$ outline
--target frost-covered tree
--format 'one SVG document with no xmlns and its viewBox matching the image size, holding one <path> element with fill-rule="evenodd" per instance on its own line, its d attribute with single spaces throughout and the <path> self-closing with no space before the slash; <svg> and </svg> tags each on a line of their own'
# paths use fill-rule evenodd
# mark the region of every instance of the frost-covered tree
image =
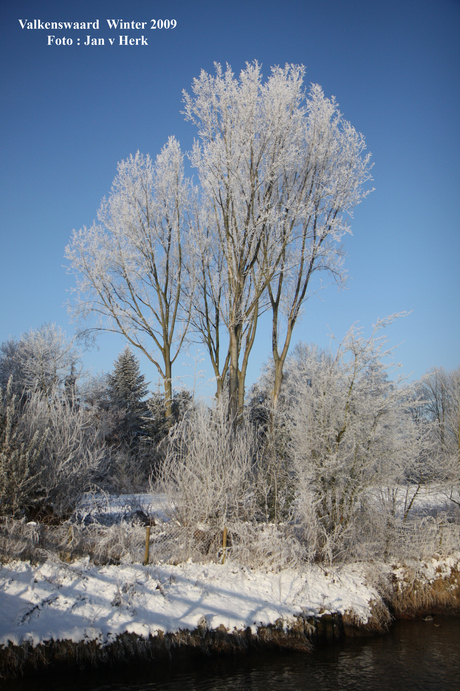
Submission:
<svg viewBox="0 0 460 691">
<path fill-rule="evenodd" d="M 118 421 L 118 415 L 110 399 L 108 384 L 108 375 L 104 373 L 99 374 L 88 377 L 83 381 L 78 390 L 79 398 L 82 404 L 88 412 L 94 419 L 100 435 L 105 439 L 110 437 Z"/>
<path fill-rule="evenodd" d="M 329 560 L 353 555 L 358 558 L 388 552 L 397 531 L 411 515 L 415 500 L 423 485 L 434 478 L 438 457 L 432 435 L 432 425 L 426 417 L 414 417 L 413 409 L 421 403 L 416 384 L 409 385 L 396 374 L 398 366 L 392 363 L 393 348 L 388 348 L 381 330 L 393 321 L 394 316 L 377 322 L 370 337 L 366 338 L 360 329 L 353 327 L 335 349 L 324 351 L 314 345 L 298 344 L 286 363 L 283 386 L 276 410 L 271 407 L 270 397 L 275 377 L 275 367 L 273 362 L 266 368 L 251 396 L 251 413 L 259 433 L 259 452 L 258 487 L 272 520 L 293 520 L 298 528 L 310 557 Z"/>
<path fill-rule="evenodd" d="M 0 346 L 0 385 L 5 389 L 11 378 L 15 383 L 15 390 L 23 391 L 25 385 L 20 383 L 24 381 L 24 374 L 21 365 L 21 359 L 19 353 L 20 346 L 19 341 L 11 337 L 8 341 L 3 342 Z"/>
<path fill-rule="evenodd" d="M 192 291 L 188 284 L 192 274 L 184 269 L 185 256 L 190 255 L 189 240 L 189 208 L 191 189 L 189 182 L 184 177 L 183 158 L 178 141 L 172 136 L 155 160 L 138 153 L 121 162 L 108 199 L 104 199 L 98 213 L 98 223 L 74 233 L 65 252 L 77 279 L 76 300 L 73 310 L 75 318 L 85 321 L 95 316 L 100 318 L 96 325 L 88 327 L 86 331 L 106 330 L 121 333 L 134 348 L 141 352 L 156 366 L 164 384 L 167 415 L 171 414 L 172 390 L 172 368 L 186 334 L 190 318 Z"/>
<path fill-rule="evenodd" d="M 199 326 L 215 368 L 219 368 L 219 327 L 224 323 L 229 339 L 228 355 L 218 376 L 221 380 L 228 365 L 230 414 L 233 418 L 242 411 L 246 370 L 256 330 L 260 299 L 278 266 L 286 240 L 286 215 L 290 206 L 293 181 L 288 174 L 295 159 L 299 129 L 302 118 L 302 69 L 294 67 L 274 68 L 267 82 L 263 84 L 260 66 L 256 63 L 246 66 L 237 80 L 228 65 L 226 72 L 216 63 L 216 76 L 203 72 L 192 84 L 193 95 L 184 94 L 185 116 L 197 126 L 199 139 L 195 142 L 190 161 L 197 170 L 202 196 L 200 202 L 204 215 L 200 222 L 196 245 L 201 254 L 201 292 L 197 301 L 201 320 Z"/>
<path fill-rule="evenodd" d="M 312 85 L 305 102 L 305 108 L 294 167 L 295 189 L 289 211 L 288 239 L 283 250 L 282 260 L 268 287 L 268 292 L 272 313 L 272 352 L 274 368 L 273 402 L 276 408 L 281 389 L 284 364 L 291 344 L 292 336 L 304 303 L 313 291 L 323 287 L 317 282 L 312 284 L 312 279 L 319 273 L 325 273 L 328 278 L 340 286 L 344 283 L 343 252 L 339 242 L 344 235 L 350 232 L 348 220 L 352 215 L 352 209 L 370 193 L 364 186 L 370 178 L 370 155 L 364 153 L 366 148 L 363 135 L 357 132 L 343 117 L 334 98 L 327 99 L 319 85 Z"/>
<path fill-rule="evenodd" d="M 420 383 L 423 408 L 425 412 L 436 424 L 436 430 L 442 452 L 456 456 L 460 464 L 460 368 L 448 372 L 442 368 L 436 368 L 429 372 Z"/>
<path fill-rule="evenodd" d="M 230 413 L 232 417 L 243 410 L 245 377 L 260 314 L 270 303 L 273 313 L 273 351 L 276 370 L 274 400 L 279 396 L 282 369 L 300 308 L 306 298 L 309 281 L 314 270 L 326 270 L 341 280 L 340 252 L 335 244 L 348 229 L 344 217 L 366 194 L 361 186 L 369 179 L 369 157 L 363 156 L 364 140 L 341 116 L 334 101 L 326 99 L 319 86 L 313 86 L 307 98 L 303 87 L 304 67 L 298 66 L 274 67 L 265 83 L 259 66 L 256 62 L 245 67 L 237 80 L 228 65 L 225 73 L 217 63 L 215 77 L 203 71 L 192 85 L 193 95 L 184 94 L 185 116 L 197 126 L 199 134 L 191 155 L 191 163 L 197 169 L 201 192 L 199 221 L 195 227 L 200 277 L 194 322 L 210 355 L 218 382 L 218 393 L 228 370 Z M 228 335 L 228 353 L 220 357 L 220 329 L 224 324 Z M 283 309 L 287 319 L 286 342 L 279 347 L 280 322 Z"/>
<path fill-rule="evenodd" d="M 460 368 L 448 371 L 442 368 L 435 368 L 426 374 L 418 384 L 419 397 L 418 415 L 429 418 L 433 426 L 433 433 L 437 450 L 438 465 L 436 474 L 439 479 L 448 480 L 452 483 L 451 487 L 460 486 Z M 451 491 L 450 495 L 452 500 L 458 503 L 455 493 Z"/>
<path fill-rule="evenodd" d="M 364 518 L 368 513 L 381 516 L 380 537 L 385 533 L 385 523 L 395 517 L 395 486 L 412 495 L 406 501 L 406 509 L 422 480 L 418 468 L 421 458 L 431 450 L 429 428 L 415 422 L 411 413 L 411 391 L 397 379 L 392 381 L 388 375 L 391 368 L 387 359 L 391 355 L 378 331 L 391 322 L 391 318 L 378 321 L 370 338 L 365 338 L 359 330 L 353 327 L 332 355 L 299 345 L 287 369 L 289 400 L 289 420 L 294 481 L 296 493 L 295 511 L 298 519 L 304 525 L 310 546 L 322 558 L 334 559 L 364 540 Z"/>
<path fill-rule="evenodd" d="M 1 344 L 0 349 L 0 384 L 5 387 L 10 377 L 13 376 L 13 385 L 16 393 L 22 394 L 25 390 L 30 392 L 37 389 L 44 393 L 49 393 L 53 388 L 65 386 L 67 381 L 67 388 L 69 392 L 70 377 L 74 383 L 81 373 L 80 354 L 73 341 L 66 338 L 65 332 L 54 324 L 46 324 L 41 327 L 27 332 L 18 340 L 13 339 Z"/>
<path fill-rule="evenodd" d="M 283 368 L 294 329 L 314 271 L 325 270 L 340 283 L 343 279 L 338 241 L 348 229 L 345 217 L 368 194 L 362 187 L 369 178 L 369 156 L 364 156 L 364 139 L 342 117 L 334 100 L 327 100 L 318 86 L 304 93 L 304 66 L 274 67 L 265 82 L 256 61 L 242 70 L 239 79 L 216 63 L 214 76 L 203 71 L 192 83 L 192 96 L 184 91 L 185 117 L 196 125 L 199 132 L 189 159 L 197 171 L 198 185 L 196 191 L 184 177 L 182 155 L 177 141 L 172 137 L 154 162 L 138 153 L 121 163 L 108 200 L 104 200 L 98 214 L 99 223 L 74 233 L 65 253 L 77 277 L 75 316 L 84 320 L 98 314 L 100 322 L 89 330 L 106 329 L 122 333 L 131 345 L 141 350 L 158 369 L 164 383 L 168 417 L 172 411 L 172 367 L 185 338 L 190 322 L 207 348 L 216 377 L 218 395 L 228 379 L 229 417 L 234 420 L 243 412 L 246 374 L 261 312 L 271 307 L 273 315 L 272 345 L 275 364 L 274 403 L 278 400 Z M 285 319 L 286 339 L 280 344 L 281 322 Z"/>
<path fill-rule="evenodd" d="M 141 373 L 139 360 L 132 351 L 128 345 L 116 359 L 114 365 L 113 372 L 108 375 L 108 382 L 109 394 L 112 402 L 119 407 L 130 408 L 134 411 L 139 408 L 148 391 L 148 386 L 145 380 L 145 376 Z"/>
</svg>

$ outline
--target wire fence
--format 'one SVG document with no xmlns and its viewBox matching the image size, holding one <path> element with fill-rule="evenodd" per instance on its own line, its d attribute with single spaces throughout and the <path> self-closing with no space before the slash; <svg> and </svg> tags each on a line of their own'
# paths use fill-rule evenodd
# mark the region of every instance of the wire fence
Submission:
<svg viewBox="0 0 460 691">
<path fill-rule="evenodd" d="M 129 522 L 125 520 L 109 525 L 94 522 L 87 525 L 83 523 L 67 523 L 60 526 L 52 526 L 4 517 L 0 522 L 0 561 L 5 562 L 13 559 L 44 560 L 51 557 L 67 561 L 88 557 L 96 564 L 142 563 L 159 564 L 178 564 L 191 560 L 198 563 L 232 561 L 242 565 L 256 567 L 293 567 L 311 559 L 309 546 L 296 526 L 285 524 L 230 522 L 222 529 L 207 525 L 182 526 L 172 521 L 152 521 L 147 524 L 138 519 Z M 361 552 L 354 550 L 348 554 L 348 558 L 382 557 L 401 560 L 427 558 L 436 554 L 446 556 L 460 548 L 460 525 L 441 518 L 428 517 L 420 521 L 405 524 L 393 529 L 386 551 L 383 540 L 366 543 L 364 536 L 360 548 Z"/>
<path fill-rule="evenodd" d="M 443 517 L 434 517 L 428 516 L 419 521 L 409 522 L 395 529 L 391 542 L 391 554 L 400 559 L 411 559 L 415 558 L 426 559 L 435 554 L 446 556 L 460 549 L 460 525 L 448 521 Z"/>
</svg>

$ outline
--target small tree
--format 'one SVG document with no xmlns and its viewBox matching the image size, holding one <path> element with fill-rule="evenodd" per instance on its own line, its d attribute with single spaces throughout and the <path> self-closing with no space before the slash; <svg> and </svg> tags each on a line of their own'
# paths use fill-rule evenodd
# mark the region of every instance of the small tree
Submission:
<svg viewBox="0 0 460 691">
<path fill-rule="evenodd" d="M 139 361 L 127 345 L 115 362 L 113 372 L 108 375 L 108 393 L 111 404 L 120 412 L 120 421 L 117 427 L 116 432 L 122 442 L 130 448 L 138 447 L 139 438 L 142 433 L 147 407 L 144 400 L 148 392 L 145 376 L 141 374 Z"/>
</svg>

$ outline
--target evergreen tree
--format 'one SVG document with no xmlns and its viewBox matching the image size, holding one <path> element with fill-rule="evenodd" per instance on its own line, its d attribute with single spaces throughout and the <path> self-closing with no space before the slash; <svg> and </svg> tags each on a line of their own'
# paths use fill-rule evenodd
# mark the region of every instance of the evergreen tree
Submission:
<svg viewBox="0 0 460 691">
<path fill-rule="evenodd" d="M 131 449 L 137 447 L 144 423 L 144 417 L 147 411 L 147 407 L 144 399 L 148 392 L 148 386 L 144 377 L 141 373 L 138 359 L 127 346 L 114 363 L 114 371 L 108 375 L 108 389 L 110 402 L 119 413 L 119 421 L 115 433 L 118 438 Z"/>
</svg>

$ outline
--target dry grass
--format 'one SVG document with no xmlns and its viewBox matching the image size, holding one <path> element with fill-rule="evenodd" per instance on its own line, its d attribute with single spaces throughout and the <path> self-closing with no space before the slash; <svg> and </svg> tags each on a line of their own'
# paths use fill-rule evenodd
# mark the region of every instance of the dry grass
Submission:
<svg viewBox="0 0 460 691">
<path fill-rule="evenodd" d="M 31 675 L 43 671 L 57 670 L 61 668 L 83 670 L 99 666 L 140 661 L 145 662 L 151 659 L 171 658 L 176 651 L 187 651 L 197 654 L 232 654 L 253 649 L 263 650 L 270 649 L 288 649 L 308 652 L 314 649 L 310 641 L 311 628 L 307 622 L 299 620 L 291 629 L 278 623 L 272 626 L 259 627 L 256 633 L 252 633 L 250 628 L 240 631 L 229 632 L 223 625 L 212 631 L 204 626 L 192 631 L 180 631 L 175 634 L 165 634 L 161 632 L 146 639 L 133 634 L 123 633 L 111 644 L 103 646 L 95 641 L 75 643 L 68 641 L 50 641 L 33 647 L 29 642 L 16 646 L 11 644 L 7 647 L 0 646 L 0 677 L 5 679 Z"/>
<path fill-rule="evenodd" d="M 371 615 L 365 624 L 352 612 L 348 611 L 342 617 L 345 635 L 349 637 L 363 636 L 386 633 L 391 625 L 393 618 L 386 603 L 381 598 L 370 603 L 371 611 Z"/>
<path fill-rule="evenodd" d="M 460 616 L 460 573 L 457 566 L 451 569 L 449 574 L 438 573 L 437 577 L 426 580 L 420 570 L 408 567 L 405 571 L 403 578 L 395 582 L 391 599 L 391 607 L 396 617 L 401 618 L 410 618 L 435 613 L 447 613 Z"/>
</svg>

